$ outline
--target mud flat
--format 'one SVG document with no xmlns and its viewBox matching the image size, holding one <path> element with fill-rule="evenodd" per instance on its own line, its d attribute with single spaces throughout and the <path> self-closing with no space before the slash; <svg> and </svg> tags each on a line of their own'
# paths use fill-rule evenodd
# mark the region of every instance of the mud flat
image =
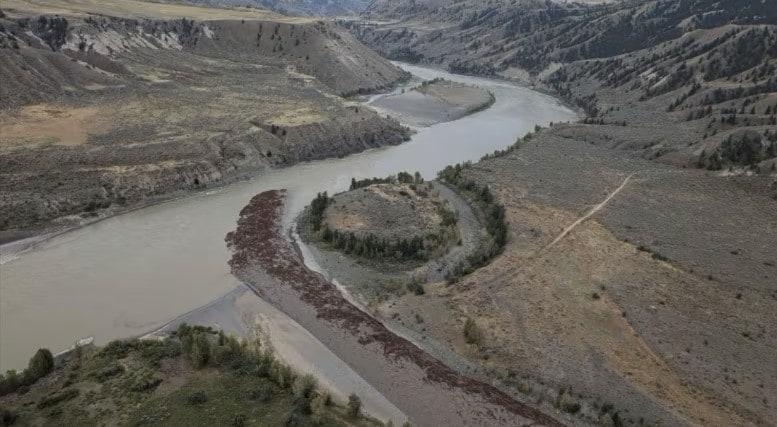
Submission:
<svg viewBox="0 0 777 427">
<path fill-rule="evenodd" d="M 440 79 L 434 79 L 400 93 L 380 98 L 370 105 L 380 110 L 398 118 L 404 123 L 416 126 L 427 126 L 437 123 L 455 120 L 487 108 L 495 102 L 494 95 L 485 89 L 457 82 Z"/>
<path fill-rule="evenodd" d="M 512 398 L 493 387 L 455 372 L 405 339 L 394 334 L 379 322 L 347 301 L 335 286 L 307 268 L 291 244 L 284 236 L 280 221 L 284 203 L 285 191 L 267 191 L 254 197 L 242 211 L 236 231 L 229 233 L 226 239 L 229 246 L 234 252 L 230 264 L 235 275 L 254 286 L 264 299 L 288 315 L 313 334 L 403 411 L 413 423 L 424 425 L 466 424 L 477 425 L 526 425 L 530 424 L 559 425 L 556 420 Z"/>
</svg>

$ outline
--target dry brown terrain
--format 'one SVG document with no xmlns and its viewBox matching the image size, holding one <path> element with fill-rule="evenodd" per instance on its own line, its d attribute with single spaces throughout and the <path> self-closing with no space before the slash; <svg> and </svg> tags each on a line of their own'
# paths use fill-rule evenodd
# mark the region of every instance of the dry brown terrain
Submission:
<svg viewBox="0 0 777 427">
<path fill-rule="evenodd" d="M 777 393 L 773 333 L 777 325 L 777 292 L 774 288 L 777 223 L 773 200 L 766 194 L 742 193 L 741 183 L 722 181 L 714 175 L 664 166 L 565 137 L 569 124 L 543 132 L 531 142 L 500 157 L 475 164 L 467 174 L 479 182 L 488 183 L 505 206 L 512 235 L 503 255 L 453 286 L 442 283 L 427 287 L 426 297 L 407 296 L 385 303 L 381 311 L 386 318 L 394 318 L 494 370 L 490 374 L 510 384 L 515 376 L 522 379 L 512 385 L 540 400 L 553 399 L 556 394 L 547 391 L 548 384 L 582 401 L 581 420 L 595 421 L 602 405 L 611 403 L 620 418 L 687 425 L 770 425 L 777 411 L 772 397 Z M 462 332 L 464 318 L 474 318 L 484 334 L 478 346 L 465 343 Z M 411 319 L 418 314 L 425 321 L 415 326 Z"/>
<path fill-rule="evenodd" d="M 777 269 L 777 123 L 776 119 L 777 15 L 767 4 L 734 0 L 682 2 L 663 0 L 586 7 L 539 2 L 376 2 L 366 15 L 376 20 L 351 25 L 357 36 L 390 58 L 446 66 L 452 71 L 517 79 L 550 89 L 587 112 L 584 122 L 551 126 L 517 148 L 487 158 L 469 168 L 466 175 L 480 185 L 488 184 L 506 208 L 511 234 L 504 253 L 487 266 L 453 284 L 427 285 L 425 297 L 406 295 L 382 305 L 382 315 L 425 337 L 429 347 L 465 356 L 482 367 L 482 373 L 540 404 L 550 401 L 562 411 L 572 412 L 581 424 L 773 425 L 777 416 L 777 358 L 772 349 L 777 348 Z M 463 331 L 466 319 L 473 319 L 481 332 L 479 343 L 466 343 Z"/>
<path fill-rule="evenodd" d="M 37 14 L 52 15 L 79 16 L 85 17 L 91 15 L 101 14 L 112 16 L 130 18 L 142 18 L 173 19 L 186 18 L 198 20 L 243 19 L 269 19 L 287 22 L 310 22 L 310 18 L 290 17 L 263 9 L 251 8 L 222 8 L 209 6 L 156 2 L 150 2 L 138 0 L 4 0 L 2 7 L 5 10 L 33 15 Z"/>
<path fill-rule="evenodd" d="M 423 238 L 438 231 L 441 219 L 436 205 L 444 202 L 429 194 L 431 189 L 421 184 L 421 192 L 414 191 L 410 184 L 375 184 L 366 187 L 336 195 L 325 211 L 323 222 L 333 230 L 344 232 L 352 232 L 358 235 L 373 235 L 380 239 L 396 240 L 401 239 Z"/>
<path fill-rule="evenodd" d="M 43 1 L 37 2 L 15 0 L 3 3 L 0 33 L 0 108 L 0 215 L 0 240 L 17 238 L 53 224 L 74 224 L 88 217 L 129 208 L 154 200 L 246 177 L 271 167 L 289 165 L 302 161 L 344 155 L 387 144 L 398 144 L 408 137 L 407 130 L 396 121 L 382 117 L 369 109 L 352 106 L 340 96 L 379 90 L 405 77 L 404 73 L 353 39 L 349 33 L 325 21 L 286 17 L 258 9 L 211 9 L 193 6 L 138 2 Z"/>
</svg>

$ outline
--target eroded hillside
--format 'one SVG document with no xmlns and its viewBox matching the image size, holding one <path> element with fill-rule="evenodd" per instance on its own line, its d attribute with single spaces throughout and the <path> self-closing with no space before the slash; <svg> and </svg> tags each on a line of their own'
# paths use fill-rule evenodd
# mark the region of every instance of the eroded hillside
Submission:
<svg viewBox="0 0 777 427">
<path fill-rule="evenodd" d="M 548 2 L 378 2 L 365 14 L 367 18 L 393 20 L 350 25 L 357 36 L 389 58 L 440 65 L 456 72 L 497 76 L 546 85 L 589 113 L 588 123 L 640 128 L 621 131 L 618 146 L 638 150 L 645 158 L 658 158 L 679 165 L 717 170 L 745 168 L 768 173 L 773 170 L 777 151 L 777 14 L 768 2 L 698 0 L 683 2 L 659 0 L 590 6 Z M 664 124 L 674 123 L 670 132 Z"/>
<path fill-rule="evenodd" d="M 137 2 L 50 2 L 43 5 L 14 0 L 4 3 L 0 31 L 0 76 L 4 83 L 0 86 L 2 139 L 0 165 L 3 174 L 0 207 L 6 237 L 68 215 L 95 215 L 99 210 L 130 207 L 144 201 L 240 178 L 274 166 L 285 166 L 301 161 L 349 154 L 376 146 L 401 143 L 408 133 L 398 122 L 379 116 L 371 110 L 350 104 L 339 96 L 380 90 L 403 78 L 405 74 L 353 39 L 348 32 L 326 22 L 281 16 L 255 9 L 219 9 Z"/>
</svg>

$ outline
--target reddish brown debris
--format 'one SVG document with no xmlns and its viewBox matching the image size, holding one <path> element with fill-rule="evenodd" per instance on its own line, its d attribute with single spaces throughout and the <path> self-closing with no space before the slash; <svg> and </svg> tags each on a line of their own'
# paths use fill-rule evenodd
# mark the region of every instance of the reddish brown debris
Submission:
<svg viewBox="0 0 777 427">
<path fill-rule="evenodd" d="M 290 241 L 285 238 L 280 225 L 285 192 L 274 190 L 261 193 L 254 197 L 241 212 L 236 231 L 228 233 L 226 241 L 233 254 L 229 264 L 237 277 L 242 269 L 259 267 L 285 285 L 291 287 L 303 301 L 316 309 L 318 317 L 333 323 L 353 334 L 364 344 L 378 343 L 382 346 L 385 357 L 391 360 L 403 359 L 417 365 L 425 371 L 427 381 L 437 382 L 458 388 L 470 394 L 479 394 L 488 402 L 504 408 L 512 413 L 532 420 L 536 423 L 551 426 L 563 425 L 551 417 L 512 398 L 495 387 L 456 372 L 412 343 L 388 330 L 382 323 L 347 301 L 335 286 L 318 274 L 308 269 Z"/>
</svg>

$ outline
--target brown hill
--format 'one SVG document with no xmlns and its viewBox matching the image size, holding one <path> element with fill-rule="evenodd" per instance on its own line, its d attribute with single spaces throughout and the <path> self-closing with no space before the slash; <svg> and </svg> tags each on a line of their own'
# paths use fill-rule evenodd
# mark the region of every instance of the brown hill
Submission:
<svg viewBox="0 0 777 427">
<path fill-rule="evenodd" d="M 403 78 L 406 74 L 369 50 L 336 25 L 308 19 L 288 18 L 257 9 L 209 9 L 201 7 L 138 2 L 53 1 L 33 4 L 23 0 L 3 2 L 4 12 L 0 22 L 0 105 L 1 155 L 0 211 L 6 236 L 70 214 L 93 215 L 101 209 L 124 209 L 146 200 L 229 181 L 274 166 L 290 165 L 299 161 L 343 155 L 386 144 L 397 144 L 407 137 L 407 131 L 395 121 L 380 117 L 369 109 L 353 107 L 337 96 L 377 90 Z"/>
</svg>

